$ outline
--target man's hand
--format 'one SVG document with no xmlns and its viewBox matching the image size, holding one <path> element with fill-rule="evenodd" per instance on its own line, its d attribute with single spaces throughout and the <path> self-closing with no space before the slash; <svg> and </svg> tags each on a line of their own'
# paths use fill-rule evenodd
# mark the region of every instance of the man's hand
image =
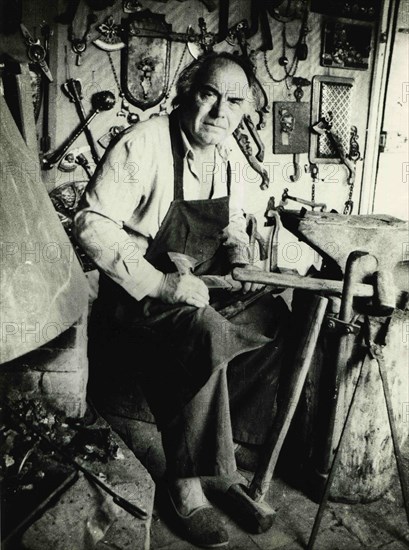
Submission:
<svg viewBox="0 0 409 550">
<path fill-rule="evenodd" d="M 243 282 L 242 284 L 243 292 L 246 293 L 250 291 L 254 291 L 259 290 L 265 287 L 265 285 L 261 283 L 249 282 Z M 250 264 L 244 264 L 246 265 L 241 265 L 240 267 L 251 270 L 262 271 L 260 270 L 262 269 L 257 266 Z"/>
<path fill-rule="evenodd" d="M 178 273 L 170 273 L 165 276 L 164 281 L 160 289 L 157 297 L 164 302 L 171 304 L 183 303 L 200 308 L 209 304 L 209 292 L 204 282 L 192 274 L 187 274 L 181 275 Z"/>
</svg>

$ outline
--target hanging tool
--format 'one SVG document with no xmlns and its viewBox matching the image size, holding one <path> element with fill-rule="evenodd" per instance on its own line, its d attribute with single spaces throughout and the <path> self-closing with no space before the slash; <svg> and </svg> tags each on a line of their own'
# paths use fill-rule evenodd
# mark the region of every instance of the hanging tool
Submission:
<svg viewBox="0 0 409 550">
<path fill-rule="evenodd" d="M 260 51 L 273 50 L 273 44 L 271 32 L 267 14 L 267 3 L 262 0 L 254 0 L 251 4 L 251 26 L 246 28 L 246 38 L 248 39 L 257 34 L 259 28 L 259 24 L 261 24 L 261 36 L 262 42 L 260 47 Z M 272 9 L 275 9 L 283 0 L 277 0 L 272 3 Z"/>
<path fill-rule="evenodd" d="M 41 44 L 39 39 L 35 40 L 33 38 L 25 25 L 21 23 L 20 26 L 21 31 L 24 38 L 27 49 L 27 55 L 31 62 L 35 63 L 40 69 L 50 82 L 53 82 L 53 77 L 46 61 L 46 57 L 47 53 L 45 48 Z"/>
<path fill-rule="evenodd" d="M 275 198 L 273 196 L 269 198 L 266 210 L 264 216 L 266 218 L 265 227 L 272 227 L 270 239 L 269 262 L 269 272 L 279 272 L 278 265 L 278 235 L 280 230 L 282 226 L 280 216 L 277 209 L 275 205 Z"/>
<path fill-rule="evenodd" d="M 248 130 L 255 143 L 257 147 L 257 153 L 255 154 L 255 158 L 262 163 L 264 159 L 264 153 L 265 149 L 264 144 L 261 139 L 259 134 L 252 120 L 251 115 L 245 114 L 243 117 L 243 122 Z"/>
<path fill-rule="evenodd" d="M 227 43 L 234 45 L 236 42 L 239 46 L 243 57 L 247 58 L 254 68 L 254 74 L 256 68 L 252 60 L 248 50 L 249 46 L 246 37 L 246 31 L 248 27 L 248 24 L 246 20 L 242 20 L 228 31 Z M 257 125 L 258 130 L 263 129 L 266 125 L 266 116 L 270 110 L 268 106 L 269 102 L 266 92 L 256 76 L 252 87 L 252 91 L 255 101 L 256 106 L 255 109 L 259 116 L 259 121 Z"/>
<path fill-rule="evenodd" d="M 343 214 L 348 215 L 352 214 L 354 204 L 352 199 L 356 173 L 356 161 L 360 158 L 359 147 L 357 140 L 357 130 L 356 126 L 351 126 L 350 150 L 348 154 L 345 151 L 340 139 L 331 131 L 332 125 L 333 113 L 330 111 L 312 126 L 311 130 L 315 133 L 321 135 L 325 134 L 327 136 L 330 143 L 339 156 L 340 160 L 346 167 L 348 171 L 348 177 L 347 182 L 349 186 L 349 192 L 347 201 L 345 203 Z"/>
<path fill-rule="evenodd" d="M 287 205 L 288 201 L 288 200 L 292 200 L 301 204 L 303 204 L 309 206 L 314 210 L 316 208 L 320 208 L 321 213 L 322 212 L 326 211 L 327 207 L 328 206 L 324 203 L 318 203 L 297 197 L 291 196 L 288 193 L 288 188 L 285 188 L 283 192 L 279 206 L 280 207 L 285 208 L 283 207 Z"/>
<path fill-rule="evenodd" d="M 88 44 L 88 39 L 91 27 L 97 20 L 97 16 L 93 13 L 89 13 L 87 16 L 87 22 L 85 32 L 81 38 L 76 38 L 73 36 L 72 25 L 69 33 L 70 38 L 71 46 L 72 51 L 76 54 L 76 65 L 80 66 L 82 61 L 81 57 L 85 52 L 87 48 Z"/>
<path fill-rule="evenodd" d="M 297 103 L 300 103 L 304 95 L 303 87 L 310 86 L 311 82 L 305 78 L 299 77 L 293 77 L 292 82 L 296 87 L 294 94 Z M 290 180 L 293 182 L 297 182 L 301 175 L 301 172 L 299 158 L 299 153 L 294 153 L 293 155 L 294 175 L 290 175 Z"/>
<path fill-rule="evenodd" d="M 75 104 L 80 121 L 83 125 L 85 122 L 87 117 L 86 116 L 85 110 L 82 104 L 82 88 L 80 79 L 75 79 L 69 78 L 62 86 L 63 92 L 67 95 L 71 102 Z M 100 160 L 95 142 L 91 132 L 88 126 L 84 127 L 84 132 L 91 150 L 92 157 L 96 165 Z"/>
<path fill-rule="evenodd" d="M 81 125 L 67 141 L 55 151 L 43 158 L 43 168 L 49 169 L 59 162 L 79 136 L 95 117 L 99 112 L 111 110 L 115 104 L 115 97 L 113 93 L 109 91 L 102 91 L 94 94 L 91 99 L 93 110 L 91 113 Z"/>
<path fill-rule="evenodd" d="M 305 172 L 310 174 L 312 180 L 311 191 L 311 202 L 315 204 L 315 185 L 316 183 L 319 179 L 319 172 L 318 165 L 314 163 L 310 162 L 309 161 L 309 165 L 304 165 L 304 168 Z M 314 207 L 311 209 L 314 210 Z"/>
<path fill-rule="evenodd" d="M 40 150 L 43 155 L 50 150 L 51 144 L 51 139 L 49 131 L 49 91 L 50 81 L 48 78 L 44 83 L 43 99 L 42 131 L 42 135 L 40 139 Z M 53 34 L 53 32 L 48 24 L 45 23 L 41 25 L 41 31 L 44 41 L 45 58 L 44 60 L 48 67 L 49 63 L 50 39 Z"/>
<path fill-rule="evenodd" d="M 256 159 L 253 154 L 252 149 L 249 138 L 242 130 L 244 129 L 242 121 L 233 133 L 233 136 L 242 152 L 248 161 L 251 167 L 261 176 L 262 180 L 260 187 L 263 190 L 269 187 L 269 176 L 266 170 L 260 165 Z"/>
</svg>

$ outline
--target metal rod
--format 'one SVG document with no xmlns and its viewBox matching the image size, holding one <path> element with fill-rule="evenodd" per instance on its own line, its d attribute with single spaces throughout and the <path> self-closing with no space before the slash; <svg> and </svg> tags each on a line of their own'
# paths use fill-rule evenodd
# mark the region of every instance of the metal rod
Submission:
<svg viewBox="0 0 409 550">
<path fill-rule="evenodd" d="M 359 384 L 362 377 L 362 373 L 366 355 L 366 353 L 362 360 L 359 375 L 353 393 L 347 413 L 341 433 L 338 445 L 335 451 L 332 463 L 318 510 L 315 519 L 306 550 L 313 550 L 315 542 L 328 499 L 330 491 L 336 472 L 340 460 L 341 454 L 340 452 L 344 436 L 349 422 L 354 401 Z"/>
<path fill-rule="evenodd" d="M 49 447 L 60 455 L 64 461 L 70 464 L 83 473 L 88 478 L 110 495 L 113 497 L 114 502 L 130 513 L 133 516 L 143 520 L 147 519 L 149 516 L 145 510 L 125 499 L 110 487 L 87 468 L 80 464 L 77 459 L 73 458 L 39 430 L 33 426 L 29 426 L 26 422 L 25 425 L 28 431 L 37 436 L 47 443 Z"/>
<path fill-rule="evenodd" d="M 317 467 L 318 472 L 323 476 L 328 474 L 330 467 L 334 443 L 338 438 L 337 420 L 341 412 L 342 404 L 339 399 L 339 393 L 340 385 L 346 370 L 353 337 L 352 333 L 342 333 L 338 343 L 331 387 L 332 396 L 331 401 L 325 440 L 322 456 Z M 349 323 L 353 315 L 353 301 L 356 294 L 356 285 L 362 280 L 364 276 L 373 273 L 377 266 L 377 261 L 375 257 L 363 251 L 354 251 L 349 254 L 346 264 L 339 319 L 344 322 Z"/>
<path fill-rule="evenodd" d="M 398 440 L 398 436 L 393 411 L 391 395 L 386 373 L 382 351 L 380 354 L 375 354 L 375 356 L 378 366 L 384 394 L 392 439 L 398 474 L 401 487 L 404 505 L 408 523 L 409 525 L 409 498 L 408 481 L 406 478 L 405 470 Z"/>
</svg>

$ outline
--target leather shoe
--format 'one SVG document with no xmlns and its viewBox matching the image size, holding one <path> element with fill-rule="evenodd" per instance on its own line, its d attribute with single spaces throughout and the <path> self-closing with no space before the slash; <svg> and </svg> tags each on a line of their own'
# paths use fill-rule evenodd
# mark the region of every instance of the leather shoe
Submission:
<svg viewBox="0 0 409 550">
<path fill-rule="evenodd" d="M 204 548 L 220 548 L 226 546 L 229 541 L 228 534 L 219 516 L 212 506 L 206 504 L 195 509 L 187 515 L 181 514 L 178 510 L 169 491 L 167 491 L 173 514 L 177 521 L 179 527 L 185 539 L 197 546 Z"/>
</svg>

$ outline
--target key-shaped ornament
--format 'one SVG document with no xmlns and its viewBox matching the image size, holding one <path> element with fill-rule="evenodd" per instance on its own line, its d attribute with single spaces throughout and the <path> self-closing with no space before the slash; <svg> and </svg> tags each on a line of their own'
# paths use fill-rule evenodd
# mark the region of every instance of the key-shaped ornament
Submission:
<svg viewBox="0 0 409 550">
<path fill-rule="evenodd" d="M 74 133 L 64 144 L 55 151 L 47 156 L 43 157 L 43 168 L 49 169 L 59 162 L 72 145 L 99 112 L 111 110 L 115 104 L 115 97 L 113 93 L 108 90 L 95 93 L 91 99 L 93 109 L 91 113 Z"/>
</svg>

